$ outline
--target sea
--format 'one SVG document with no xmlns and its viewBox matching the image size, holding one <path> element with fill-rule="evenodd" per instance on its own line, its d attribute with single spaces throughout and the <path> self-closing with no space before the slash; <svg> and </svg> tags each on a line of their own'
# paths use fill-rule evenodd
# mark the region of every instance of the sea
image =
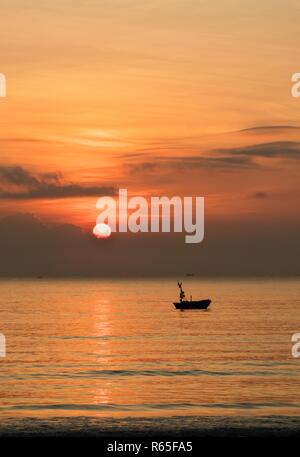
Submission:
<svg viewBox="0 0 300 457">
<path fill-rule="evenodd" d="M 192 294 L 194 299 L 210 298 L 212 302 L 208 310 L 179 311 L 174 308 L 173 302 L 178 300 L 177 278 L 157 279 L 126 278 L 122 279 L 0 279 L 0 333 L 5 336 L 6 348 L 5 357 L 0 357 L 0 433 L 52 432 L 79 433 L 112 433 L 116 430 L 142 432 L 146 430 L 185 431 L 199 431 L 243 426 L 249 429 L 254 426 L 300 428 L 300 359 L 292 355 L 293 335 L 300 332 L 300 278 L 206 278 L 190 277 L 183 280 L 183 287 L 188 297 Z"/>
</svg>

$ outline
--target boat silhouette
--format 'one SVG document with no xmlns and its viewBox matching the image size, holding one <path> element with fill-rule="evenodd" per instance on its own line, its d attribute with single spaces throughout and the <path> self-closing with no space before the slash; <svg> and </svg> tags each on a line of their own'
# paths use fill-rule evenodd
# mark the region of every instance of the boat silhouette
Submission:
<svg viewBox="0 0 300 457">
<path fill-rule="evenodd" d="M 193 309 L 207 309 L 211 302 L 211 300 L 210 299 L 198 300 L 197 301 L 190 299 L 191 300 L 186 300 L 185 294 L 182 288 L 182 282 L 177 282 L 178 286 L 180 290 L 180 297 L 179 302 L 175 302 L 173 303 L 176 309 L 184 310 Z"/>
</svg>

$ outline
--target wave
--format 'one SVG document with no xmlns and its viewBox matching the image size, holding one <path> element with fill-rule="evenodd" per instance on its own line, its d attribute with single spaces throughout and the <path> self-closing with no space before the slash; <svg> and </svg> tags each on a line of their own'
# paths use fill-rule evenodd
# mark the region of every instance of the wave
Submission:
<svg viewBox="0 0 300 457">
<path fill-rule="evenodd" d="M 24 410 L 28 411 L 39 410 L 53 410 L 76 411 L 111 411 L 120 412 L 160 410 L 172 410 L 176 411 L 181 410 L 191 410 L 203 408 L 208 409 L 234 409 L 245 410 L 271 408 L 284 408 L 291 407 L 295 409 L 300 408 L 300 403 L 276 402 L 264 402 L 260 403 L 250 402 L 222 403 L 190 403 L 174 403 L 142 404 L 62 404 L 25 404 L 0 407 L 0 411 L 9 411 Z"/>
<path fill-rule="evenodd" d="M 254 371 L 226 371 L 194 370 L 169 370 L 155 369 L 153 370 L 90 370 L 75 372 L 76 371 L 69 372 L 59 371 L 51 373 L 52 372 L 38 372 L 26 374 L 20 374 L 13 376 L 2 376 L 2 378 L 24 380 L 24 379 L 41 378 L 57 379 L 64 378 L 83 378 L 90 379 L 122 377 L 193 377 L 204 376 L 221 377 L 250 376 L 252 377 L 285 375 L 292 376 L 297 374 L 289 372 L 291 371 L 282 372 L 268 370 Z"/>
</svg>

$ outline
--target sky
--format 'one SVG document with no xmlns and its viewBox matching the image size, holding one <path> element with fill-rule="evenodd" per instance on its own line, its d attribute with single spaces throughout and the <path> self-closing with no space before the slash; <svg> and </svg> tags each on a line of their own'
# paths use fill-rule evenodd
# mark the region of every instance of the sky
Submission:
<svg viewBox="0 0 300 457">
<path fill-rule="evenodd" d="M 300 18 L 300 6 L 298 0 L 214 0 L 209 2 L 200 0 L 105 0 L 44 0 L 2 0 L 1 5 L 0 70 L 7 78 L 7 97 L 0 100 L 0 243 L 4 249 L 0 267 L 0 275 L 69 274 L 152 274 L 176 274 L 191 269 L 203 274 L 300 274 L 299 256 L 300 136 L 300 99 L 291 97 L 291 76 L 299 70 L 297 37 Z M 180 237 L 163 235 L 127 237 L 115 233 L 110 240 L 94 240 L 90 234 L 97 218 L 96 201 L 101 195 L 115 195 L 119 188 L 127 188 L 130 195 L 153 196 L 205 196 L 205 240 L 199 245 L 187 248 Z M 66 245 L 57 252 L 58 258 L 49 259 L 53 246 Z M 72 246 L 67 241 L 70 236 L 69 230 L 81 240 Z M 37 243 L 32 226 L 39 232 L 40 251 L 37 256 Z M 73 255 L 81 266 L 74 267 Z"/>
</svg>

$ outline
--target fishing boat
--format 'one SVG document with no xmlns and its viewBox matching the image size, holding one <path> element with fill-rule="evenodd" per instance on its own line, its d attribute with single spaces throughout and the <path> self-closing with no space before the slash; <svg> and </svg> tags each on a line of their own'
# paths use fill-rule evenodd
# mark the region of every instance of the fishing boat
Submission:
<svg viewBox="0 0 300 457">
<path fill-rule="evenodd" d="M 198 301 L 192 300 L 192 295 L 190 299 L 191 300 L 187 300 L 184 292 L 182 288 L 182 283 L 178 282 L 178 286 L 180 290 L 180 298 L 179 302 L 175 302 L 173 303 L 176 309 L 185 310 L 194 309 L 192 310 L 199 309 L 207 309 L 211 302 L 211 299 L 197 300 Z"/>
</svg>

